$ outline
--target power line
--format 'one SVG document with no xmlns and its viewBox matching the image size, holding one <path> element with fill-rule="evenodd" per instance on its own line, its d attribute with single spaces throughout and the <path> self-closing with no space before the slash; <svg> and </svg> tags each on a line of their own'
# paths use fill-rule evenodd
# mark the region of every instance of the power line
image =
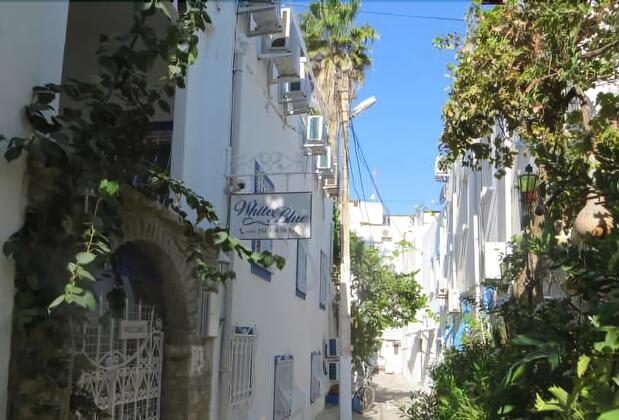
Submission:
<svg viewBox="0 0 619 420">
<path fill-rule="evenodd" d="M 359 10 L 358 13 L 363 14 L 367 14 L 374 15 L 395 17 L 413 19 L 431 20 L 448 21 L 461 22 L 465 22 L 465 19 L 461 18 L 456 18 L 440 16 L 424 15 L 416 15 L 397 13 L 390 12 L 370 11 Z M 309 3 L 287 2 L 287 4 L 300 6 L 308 8 L 310 4 Z"/>
<path fill-rule="evenodd" d="M 381 203 L 386 210 L 388 210 L 378 188 L 377 184 L 371 171 L 363 150 L 356 134 L 353 123 L 350 124 L 351 131 L 353 135 L 353 140 L 361 154 L 362 162 L 368 173 L 373 186 L 376 193 Z"/>
<path fill-rule="evenodd" d="M 361 167 L 360 160 L 360 156 L 358 148 L 358 142 L 353 142 L 355 153 L 355 158 L 357 170 L 359 177 L 360 184 L 362 193 L 362 197 L 361 197 L 363 208 L 365 211 L 367 219 L 369 217 L 369 213 L 367 209 L 367 198 L 363 181 L 363 177 Z"/>
</svg>

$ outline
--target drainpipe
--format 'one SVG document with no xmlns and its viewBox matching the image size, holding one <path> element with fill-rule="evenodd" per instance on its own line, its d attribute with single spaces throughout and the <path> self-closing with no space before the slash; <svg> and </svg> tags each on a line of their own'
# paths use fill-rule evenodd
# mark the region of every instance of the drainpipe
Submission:
<svg viewBox="0 0 619 420">
<path fill-rule="evenodd" d="M 241 108 L 243 76 L 243 57 L 246 51 L 248 42 L 247 38 L 239 28 L 238 5 L 235 13 L 235 21 L 234 52 L 232 61 L 231 102 L 228 159 L 227 175 L 225 181 L 227 198 L 226 215 L 227 221 L 226 226 L 230 227 L 229 212 L 231 200 L 231 194 L 229 190 L 229 182 L 239 161 Z M 232 311 L 235 280 L 230 280 L 224 284 L 223 309 L 223 327 L 221 333 L 220 366 L 218 387 L 221 391 L 228 382 L 229 374 L 226 353 L 229 334 L 232 330 Z M 224 419 L 228 418 L 227 407 L 227 392 L 220 392 L 217 410 L 217 419 Z M 230 264 L 230 270 L 234 271 L 234 266 L 237 259 L 233 258 Z"/>
</svg>

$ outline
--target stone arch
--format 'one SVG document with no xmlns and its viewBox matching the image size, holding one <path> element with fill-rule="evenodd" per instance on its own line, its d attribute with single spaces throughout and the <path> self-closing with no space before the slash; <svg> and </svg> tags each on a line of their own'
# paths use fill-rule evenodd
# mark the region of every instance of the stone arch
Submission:
<svg viewBox="0 0 619 420">
<path fill-rule="evenodd" d="M 211 365 L 204 360 L 211 355 L 213 343 L 198 336 L 197 332 L 198 322 L 199 286 L 194 276 L 191 264 L 186 262 L 184 226 L 178 218 L 168 210 L 137 192 L 124 190 L 120 192 L 123 200 L 123 242 L 115 244 L 115 249 L 131 246 L 136 255 L 144 257 L 152 267 L 160 282 L 165 311 L 164 336 L 164 364 L 162 398 L 163 403 L 162 418 L 169 420 L 204 419 L 208 417 L 212 379 Z M 202 357 L 202 361 L 195 359 Z"/>
</svg>

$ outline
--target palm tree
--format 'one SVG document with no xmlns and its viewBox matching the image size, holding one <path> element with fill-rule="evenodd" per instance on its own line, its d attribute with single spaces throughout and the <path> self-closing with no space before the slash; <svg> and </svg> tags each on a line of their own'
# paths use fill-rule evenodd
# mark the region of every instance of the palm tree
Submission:
<svg viewBox="0 0 619 420">
<path fill-rule="evenodd" d="M 330 115 L 330 134 L 332 134 L 338 111 L 344 107 L 349 107 L 351 103 L 341 103 L 342 100 L 348 102 L 354 95 L 355 90 L 361 86 L 364 80 L 365 72 L 372 62 L 370 55 L 370 49 L 374 40 L 378 39 L 378 33 L 369 25 L 353 26 L 361 5 L 360 0 L 343 1 L 339 0 L 319 0 L 309 5 L 309 11 L 301 15 L 301 27 L 303 31 L 306 45 L 319 88 L 325 96 L 327 111 Z M 338 78 L 349 84 L 350 95 L 345 99 L 336 94 Z"/>
</svg>

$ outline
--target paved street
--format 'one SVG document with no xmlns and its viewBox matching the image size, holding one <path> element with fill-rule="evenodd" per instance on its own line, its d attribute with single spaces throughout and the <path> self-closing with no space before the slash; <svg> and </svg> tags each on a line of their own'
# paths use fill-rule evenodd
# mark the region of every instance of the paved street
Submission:
<svg viewBox="0 0 619 420">
<path fill-rule="evenodd" d="M 376 401 L 373 408 L 362 415 L 353 412 L 353 420 L 399 420 L 402 418 L 398 409 L 399 406 L 405 403 L 409 394 L 410 387 L 406 384 L 400 375 L 392 375 L 381 373 L 373 378 L 376 394 Z M 315 420 L 339 420 L 338 411 L 339 407 L 330 407 L 318 416 Z"/>
</svg>

